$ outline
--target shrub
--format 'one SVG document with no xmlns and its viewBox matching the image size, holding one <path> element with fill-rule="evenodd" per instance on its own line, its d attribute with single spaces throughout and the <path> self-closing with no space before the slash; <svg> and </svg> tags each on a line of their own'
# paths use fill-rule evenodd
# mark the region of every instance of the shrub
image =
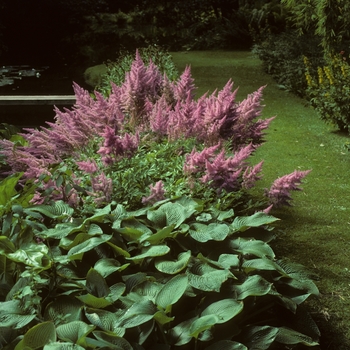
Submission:
<svg viewBox="0 0 350 350">
<path fill-rule="evenodd" d="M 350 83 L 350 69 L 344 51 L 341 51 L 339 55 L 330 56 L 326 65 L 317 69 L 317 74 L 311 74 L 309 67 L 309 59 L 305 57 L 304 60 L 306 68 L 306 78 L 308 85 L 307 93 L 312 105 L 313 105 L 321 119 L 328 123 L 336 126 L 341 130 L 349 131 L 350 123 L 350 109 L 349 105 Z"/>
<path fill-rule="evenodd" d="M 305 34 L 299 37 L 295 31 L 290 31 L 279 34 L 274 34 L 268 35 L 265 39 L 255 44 L 252 51 L 262 60 L 264 69 L 267 73 L 272 75 L 279 85 L 281 89 L 287 90 L 304 97 L 307 84 L 304 78 L 305 68 L 303 61 L 303 55 L 309 57 L 312 64 L 309 69 L 313 71 L 317 70 L 317 65 L 323 65 L 323 52 L 319 45 L 319 40 L 313 34 Z"/>
<path fill-rule="evenodd" d="M 138 53 L 121 86 L 113 85 L 108 99 L 96 91 L 95 98 L 75 84 L 77 102 L 73 109 L 62 111 L 56 109 L 56 122 L 38 130 L 30 129 L 13 140 L 1 140 L 2 153 L 13 174 L 0 182 L 0 267 L 1 285 L 0 294 L 1 346 L 8 349 L 41 348 L 45 350 L 66 348 L 150 349 L 154 348 L 209 349 L 260 349 L 317 345 L 319 334 L 317 327 L 302 304 L 311 295 L 318 295 L 318 290 L 307 271 L 299 265 L 276 257 L 269 243 L 274 238 L 273 225 L 278 219 L 257 208 L 289 203 L 291 190 L 296 190 L 307 172 L 295 172 L 277 179 L 260 203 L 249 203 L 246 196 L 249 190 L 261 176 L 262 163 L 250 165 L 247 158 L 263 143 L 264 131 L 272 119 L 260 120 L 263 86 L 240 103 L 236 102 L 231 80 L 221 91 L 194 99 L 195 86 L 188 66 L 179 79 L 172 82 L 151 63 L 146 67 Z M 236 214 L 243 207 L 245 214 Z"/>
</svg>

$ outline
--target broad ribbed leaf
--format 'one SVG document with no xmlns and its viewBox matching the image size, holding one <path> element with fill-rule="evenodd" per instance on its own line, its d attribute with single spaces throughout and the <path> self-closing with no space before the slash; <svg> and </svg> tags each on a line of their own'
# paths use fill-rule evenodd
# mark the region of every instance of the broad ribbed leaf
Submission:
<svg viewBox="0 0 350 350">
<path fill-rule="evenodd" d="M 111 274 L 121 269 L 121 266 L 119 261 L 115 259 L 111 258 L 105 258 L 98 260 L 95 264 L 94 269 L 99 272 L 100 275 L 105 278 Z"/>
<path fill-rule="evenodd" d="M 206 242 L 210 240 L 221 241 L 223 241 L 228 235 L 230 231 L 229 226 L 225 224 L 220 224 L 212 223 L 208 225 L 203 224 L 199 223 L 195 223 L 191 225 L 192 230 L 191 228 L 189 232 L 192 238 L 199 242 Z"/>
<path fill-rule="evenodd" d="M 189 280 L 189 284 L 193 287 L 199 289 L 203 291 L 214 291 L 219 292 L 222 284 L 232 275 L 228 270 L 222 270 L 210 269 L 208 272 L 202 271 L 209 267 L 207 264 L 197 263 L 191 269 L 191 270 L 186 272 Z"/>
<path fill-rule="evenodd" d="M 142 242 L 146 241 L 152 244 L 157 244 L 161 243 L 164 239 L 171 237 L 175 237 L 174 233 L 173 235 L 174 225 L 170 225 L 172 226 L 167 226 L 161 229 L 154 234 L 148 235 L 150 234 L 148 234 L 140 239 L 140 242 Z"/>
<path fill-rule="evenodd" d="M 257 326 L 255 327 L 251 327 L 245 334 L 244 339 L 244 343 L 248 348 L 250 350 L 267 350 L 274 341 L 276 337 L 279 330 L 278 328 L 267 326 Z"/>
<path fill-rule="evenodd" d="M 18 174 L 7 177 L 3 180 L 0 183 L 0 206 L 5 206 L 11 201 L 12 197 L 16 195 L 17 193 L 16 189 L 15 188 L 17 184 L 19 179 L 22 177 L 23 173 Z"/>
<path fill-rule="evenodd" d="M 25 248 L 27 249 L 19 249 L 12 253 L 6 255 L 11 261 L 22 263 L 28 266 L 42 268 L 40 269 L 50 268 L 50 260 L 48 256 L 48 247 L 43 244 L 38 244 L 32 243 Z"/>
<path fill-rule="evenodd" d="M 211 315 L 206 315 L 199 318 L 194 321 L 191 325 L 189 330 L 190 336 L 195 337 L 193 338 L 198 338 L 199 334 L 204 331 L 211 328 L 213 326 L 218 323 L 218 317 L 215 315 L 209 314 Z"/>
<path fill-rule="evenodd" d="M 98 340 L 102 340 L 103 341 L 102 345 L 105 341 L 108 344 L 114 345 L 113 350 L 115 347 L 119 350 L 133 350 L 133 348 L 127 340 L 113 334 L 101 331 L 94 331 L 93 334 Z"/>
<path fill-rule="evenodd" d="M 50 342 L 56 341 L 56 331 L 55 327 L 53 323 L 49 321 L 50 322 L 44 322 L 36 325 L 28 330 L 25 334 L 22 340 L 16 345 L 15 350 L 23 350 L 27 348 L 38 349 L 42 347 Z"/>
<path fill-rule="evenodd" d="M 188 281 L 188 277 L 185 275 L 177 275 L 168 281 L 163 287 L 158 294 L 156 298 L 156 304 L 162 308 L 166 310 L 169 306 L 175 304 L 182 296 L 187 288 Z"/>
<path fill-rule="evenodd" d="M 82 321 L 75 321 L 67 323 L 58 326 L 56 329 L 57 334 L 60 339 L 64 341 L 69 341 L 73 343 L 77 343 L 80 338 L 90 333 L 95 327 L 91 325 L 89 325 Z"/>
<path fill-rule="evenodd" d="M 53 343 L 46 344 L 43 349 L 44 350 L 84 350 L 84 348 L 76 344 L 73 344 L 69 342 L 51 342 Z"/>
<path fill-rule="evenodd" d="M 306 300 L 310 295 L 319 295 L 319 291 L 317 287 L 312 280 L 303 280 L 287 279 L 282 282 L 293 288 L 292 290 L 284 293 L 284 295 L 288 294 L 288 295 L 292 300 L 298 304 L 300 304 Z"/>
<path fill-rule="evenodd" d="M 45 320 L 51 320 L 58 324 L 63 321 L 68 323 L 69 322 L 78 320 L 82 320 L 83 316 L 82 313 L 83 303 L 78 300 L 74 297 L 68 296 L 60 296 L 52 302 L 46 307 L 44 315 Z"/>
<path fill-rule="evenodd" d="M 166 255 L 170 250 L 170 248 L 168 246 L 164 245 L 154 245 L 156 246 L 151 246 L 146 248 L 142 254 L 132 257 L 126 259 L 130 260 L 140 260 L 145 258 L 161 256 Z"/>
<path fill-rule="evenodd" d="M 171 317 L 167 316 L 165 312 L 163 311 L 158 311 L 154 316 L 154 320 L 158 323 L 162 325 L 163 325 L 172 321 L 176 318 L 175 317 Z"/>
<path fill-rule="evenodd" d="M 120 325 L 125 328 L 130 328 L 138 326 L 152 319 L 154 315 L 158 310 L 152 302 L 148 300 L 146 300 L 139 303 L 133 305 L 127 310 L 123 316 L 120 321 Z"/>
<path fill-rule="evenodd" d="M 0 327 L 9 327 L 15 329 L 19 329 L 24 327 L 30 323 L 36 316 L 37 315 L 21 315 L 12 313 L 6 314 L 5 315 L 2 311 L 0 317 Z M 0 302 L 0 308 L 2 305 L 1 304 Z"/>
<path fill-rule="evenodd" d="M 66 217 L 70 217 L 74 212 L 74 209 L 72 208 L 66 203 L 61 200 L 57 201 L 56 201 L 51 205 L 38 205 L 28 208 L 32 211 L 35 211 L 40 213 L 50 218 L 55 219 L 62 219 Z"/>
<path fill-rule="evenodd" d="M 137 294 L 141 296 L 145 296 L 146 297 L 153 302 L 155 302 L 155 300 L 159 292 L 162 288 L 163 284 L 154 281 L 146 280 L 141 283 L 134 287 L 133 287 L 132 291 Z"/>
<path fill-rule="evenodd" d="M 91 250 L 101 244 L 106 242 L 110 240 L 112 236 L 108 235 L 102 235 L 98 237 L 93 237 L 86 241 L 82 243 L 75 246 L 68 251 L 67 256 L 68 256 L 72 259 L 74 259 L 74 257 Z"/>
<path fill-rule="evenodd" d="M 178 260 L 174 261 L 170 261 L 163 258 L 160 258 L 155 261 L 155 267 L 156 267 L 158 271 L 168 274 L 176 274 L 183 270 L 187 266 L 189 261 L 191 257 L 191 251 L 186 251 L 188 252 L 183 252 L 178 255 Z"/>
<path fill-rule="evenodd" d="M 218 262 L 223 268 L 228 269 L 229 269 L 233 267 L 238 267 L 240 263 L 239 256 L 235 254 L 221 254 L 219 257 Z"/>
<path fill-rule="evenodd" d="M 74 223 L 67 222 L 69 223 L 61 223 L 57 224 L 54 228 L 50 228 L 41 233 L 43 236 L 48 238 L 61 239 L 68 236 L 73 233 L 78 232 L 82 230 L 82 224 L 77 222 L 72 222 Z"/>
<path fill-rule="evenodd" d="M 283 327 L 280 327 L 276 337 L 276 341 L 283 344 L 302 344 L 308 346 L 313 346 L 320 345 L 316 342 L 311 338 L 310 337 L 291 329 Z"/>
<path fill-rule="evenodd" d="M 265 258 L 261 258 L 257 259 L 253 259 L 245 261 L 242 265 L 243 268 L 246 273 L 250 273 L 251 271 L 260 270 L 276 271 L 284 273 L 283 272 L 283 270 L 273 261 L 269 259 Z"/>
<path fill-rule="evenodd" d="M 179 346 L 187 344 L 192 340 L 192 336 L 190 334 L 190 328 L 193 323 L 194 322 L 199 318 L 197 317 L 193 317 L 182 322 L 176 326 L 169 330 L 169 335 L 172 341 L 175 345 L 175 346 Z"/>
<path fill-rule="evenodd" d="M 213 344 L 206 348 L 204 349 L 207 350 L 248 350 L 248 348 L 244 345 L 240 343 L 228 340 L 222 340 Z"/>
<path fill-rule="evenodd" d="M 98 309 L 104 308 L 112 304 L 113 302 L 104 297 L 97 297 L 91 294 L 86 294 L 84 295 L 76 296 L 76 298 L 85 304 L 91 307 Z"/>
<path fill-rule="evenodd" d="M 245 280 L 243 284 L 233 286 L 234 292 L 235 290 L 237 300 L 242 300 L 250 296 L 260 296 L 268 294 L 271 289 L 272 284 L 271 284 L 259 275 L 252 275 L 254 276 L 250 276 Z"/>
<path fill-rule="evenodd" d="M 239 302 L 233 299 L 223 299 L 209 305 L 207 308 L 202 311 L 201 316 L 212 315 L 214 315 L 218 317 L 217 323 L 224 323 L 231 319 L 241 312 L 243 309 L 243 302 Z"/>
<path fill-rule="evenodd" d="M 251 254 L 261 258 L 266 257 L 273 259 L 275 255 L 271 247 L 266 243 L 262 241 L 258 240 L 251 240 L 240 238 L 236 239 L 234 239 L 230 241 L 230 248 L 244 255 L 247 254 Z"/>
<path fill-rule="evenodd" d="M 92 223 L 89 228 L 88 230 L 88 234 L 92 236 L 99 235 L 103 234 L 103 230 L 102 229 L 99 225 Z"/>
<path fill-rule="evenodd" d="M 92 268 L 91 267 L 87 274 L 86 279 L 86 288 L 89 293 L 99 298 L 106 297 L 110 292 L 110 290 L 106 281 L 105 280 L 98 271 Z"/>
<path fill-rule="evenodd" d="M 130 256 L 129 252 L 128 252 L 122 248 L 110 242 L 107 242 L 107 243 L 113 250 L 116 254 L 129 258 L 127 257 L 131 257 Z"/>
<path fill-rule="evenodd" d="M 117 335 L 122 337 L 125 332 L 124 328 L 119 327 L 119 321 L 121 313 L 112 312 L 100 309 L 96 309 L 87 307 L 85 309 L 85 315 L 88 320 L 94 325 L 105 331 L 110 331 Z"/>
<path fill-rule="evenodd" d="M 250 216 L 240 217 L 236 217 L 231 225 L 232 229 L 235 231 L 239 231 L 243 232 L 251 227 L 258 227 L 272 223 L 278 221 L 279 219 L 264 213 L 265 212 L 258 212 Z"/>
<path fill-rule="evenodd" d="M 7 254 L 15 252 L 16 249 L 14 244 L 8 237 L 4 236 L 0 236 L 0 253 L 3 254 Z"/>
</svg>

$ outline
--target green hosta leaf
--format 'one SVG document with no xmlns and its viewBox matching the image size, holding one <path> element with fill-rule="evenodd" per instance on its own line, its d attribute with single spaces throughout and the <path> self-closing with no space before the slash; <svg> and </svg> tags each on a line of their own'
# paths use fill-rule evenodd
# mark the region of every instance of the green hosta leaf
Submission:
<svg viewBox="0 0 350 350">
<path fill-rule="evenodd" d="M 265 212 L 258 212 L 250 216 L 240 217 L 236 217 L 231 225 L 232 229 L 237 232 L 238 231 L 242 232 L 250 228 L 251 227 L 258 227 L 272 223 L 278 221 L 279 219 L 264 213 Z"/>
<path fill-rule="evenodd" d="M 112 304 L 113 302 L 103 297 L 97 297 L 93 295 L 89 294 L 84 295 L 76 296 L 76 298 L 85 304 L 89 306 L 97 309 L 104 308 Z"/>
<path fill-rule="evenodd" d="M 276 341 L 283 344 L 302 344 L 308 346 L 314 346 L 319 345 L 319 343 L 314 341 L 312 338 L 303 334 L 288 328 L 282 327 L 280 327 L 278 332 L 277 334 Z"/>
<path fill-rule="evenodd" d="M 87 335 L 88 334 L 95 328 L 95 326 L 89 325 L 82 321 L 74 321 L 58 326 L 56 330 L 56 331 L 59 338 L 64 341 L 69 341 L 73 343 L 77 343 L 80 338 Z"/>
<path fill-rule="evenodd" d="M 237 300 L 242 300 L 250 296 L 260 296 L 268 294 L 271 289 L 272 284 L 271 284 L 261 277 L 262 276 L 256 275 L 252 275 L 254 276 L 249 276 L 244 282 L 243 284 L 233 286 L 233 290 L 235 291 L 237 296 L 236 295 Z"/>
<path fill-rule="evenodd" d="M 187 344 L 192 340 L 192 336 L 190 334 L 190 328 L 193 323 L 199 318 L 197 317 L 193 317 L 182 322 L 173 328 L 169 330 L 169 335 L 172 341 L 172 342 L 175 346 L 179 346 Z"/>
<path fill-rule="evenodd" d="M 230 229 L 228 225 L 224 224 L 220 224 L 212 223 L 208 225 L 203 224 L 199 223 L 195 223 L 191 225 L 192 229 L 189 230 L 191 237 L 197 241 L 202 242 L 206 242 L 210 240 L 221 241 L 223 241 L 228 235 L 230 231 Z"/>
<path fill-rule="evenodd" d="M 238 267 L 240 263 L 239 256 L 235 254 L 221 254 L 219 257 L 218 262 L 223 268 L 227 269 Z"/>
<path fill-rule="evenodd" d="M 95 263 L 94 269 L 99 272 L 100 275 L 105 278 L 116 271 L 125 269 L 128 266 L 124 266 L 126 265 L 121 266 L 119 261 L 115 259 L 111 258 L 102 258 Z"/>
<path fill-rule="evenodd" d="M 100 298 L 107 296 L 110 292 L 110 290 L 105 280 L 98 271 L 92 268 L 91 267 L 87 274 L 86 279 L 86 288 L 88 292 L 97 297 Z"/>
<path fill-rule="evenodd" d="M 158 209 L 154 210 L 149 210 L 147 213 L 147 218 L 154 223 L 157 227 L 161 227 L 173 225 L 177 228 L 188 218 L 196 211 L 195 209 L 187 208 L 182 205 L 178 203 L 167 202 L 159 207 Z"/>
<path fill-rule="evenodd" d="M 275 340 L 279 329 L 274 327 L 266 326 L 259 326 L 255 327 L 251 327 L 246 333 L 244 337 L 245 340 L 244 343 L 248 348 L 250 350 L 267 350 L 270 346 Z"/>
<path fill-rule="evenodd" d="M 209 305 L 207 308 L 202 311 L 201 316 L 211 315 L 215 315 L 218 319 L 216 323 L 224 323 L 231 319 L 241 312 L 243 308 L 244 307 L 243 302 L 239 302 L 233 299 L 223 299 Z"/>
<path fill-rule="evenodd" d="M 14 243 L 7 237 L 5 236 L 0 236 L 0 253 L 3 254 L 9 254 L 15 252 L 16 250 Z"/>
<path fill-rule="evenodd" d="M 262 241 L 256 240 L 251 240 L 240 238 L 236 239 L 234 239 L 230 241 L 230 248 L 244 255 L 249 254 L 257 256 L 261 258 L 266 257 L 273 259 L 275 255 L 271 247 L 266 243 Z"/>
<path fill-rule="evenodd" d="M 44 322 L 36 325 L 28 330 L 24 335 L 23 339 L 16 345 L 15 350 L 23 350 L 27 348 L 38 349 L 42 347 L 50 342 L 56 341 L 56 331 L 55 327 L 53 323 L 49 321 L 50 322 Z"/>
<path fill-rule="evenodd" d="M 139 240 L 143 235 L 144 233 L 141 231 L 135 228 L 129 227 L 122 227 L 124 228 L 119 228 L 115 230 L 120 233 L 126 241 L 131 242 L 139 241 Z"/>
<path fill-rule="evenodd" d="M 155 300 L 159 292 L 162 288 L 164 285 L 160 283 L 148 280 L 146 280 L 132 288 L 132 292 L 138 294 L 138 295 L 147 297 L 147 299 L 153 301 L 151 302 L 155 302 Z"/>
<path fill-rule="evenodd" d="M 258 259 L 253 259 L 245 261 L 242 265 L 243 270 L 244 269 L 245 273 L 249 273 L 256 270 L 265 270 L 282 272 L 283 274 L 283 270 L 279 267 L 280 266 L 271 260 L 266 258 L 260 258 Z"/>
<path fill-rule="evenodd" d="M 0 206 L 6 206 L 17 193 L 16 189 L 15 188 L 20 178 L 22 177 L 23 173 L 18 174 L 7 177 L 3 180 L 0 183 Z"/>
<path fill-rule="evenodd" d="M 69 342 L 51 342 L 53 343 L 46 344 L 43 349 L 44 350 L 84 350 L 84 348 L 76 344 L 73 344 Z"/>
<path fill-rule="evenodd" d="M 204 349 L 207 350 L 248 350 L 248 348 L 244 345 L 240 343 L 228 340 L 222 340 L 213 344 L 206 348 Z"/>
<path fill-rule="evenodd" d="M 127 340 L 113 334 L 101 331 L 94 331 L 93 333 L 95 337 L 99 340 L 103 342 L 102 344 L 107 348 L 108 344 L 114 346 L 109 348 L 113 349 L 128 350 L 133 350 L 133 348 Z"/>
<path fill-rule="evenodd" d="M 182 296 L 187 289 L 188 281 L 188 277 L 185 275 L 177 275 L 168 281 L 163 287 L 158 294 L 156 298 L 156 304 L 162 308 L 167 310 L 169 306 L 175 304 Z"/>
<path fill-rule="evenodd" d="M 145 258 L 161 256 L 166 255 L 170 250 L 170 248 L 168 246 L 164 245 L 154 245 L 156 246 L 151 246 L 148 248 L 146 248 L 142 254 L 132 257 L 126 259 L 133 260 L 140 260 Z"/>
<path fill-rule="evenodd" d="M 80 255 L 81 254 L 91 250 L 101 244 L 106 242 L 110 240 L 112 236 L 108 235 L 102 235 L 99 237 L 93 237 L 75 246 L 68 251 L 67 256 L 71 258 L 70 259 L 74 260 L 75 257 Z"/>
<path fill-rule="evenodd" d="M 51 205 L 37 205 L 29 208 L 31 211 L 38 212 L 50 218 L 55 219 L 62 219 L 66 217 L 70 217 L 74 213 L 74 209 L 72 208 L 66 203 L 61 200 L 57 201 L 56 201 Z"/>
<path fill-rule="evenodd" d="M 0 317 L 0 323 L 1 327 L 9 327 L 15 329 L 19 329 L 24 327 L 30 323 L 36 316 L 37 315 L 21 315 L 13 313 L 3 314 L 5 313 L 1 312 Z M 0 303 L 0 307 L 2 307 L 4 303 Z"/>
<path fill-rule="evenodd" d="M 110 242 L 107 242 L 108 245 L 112 248 L 114 252 L 118 255 L 125 256 L 123 257 L 129 258 L 130 256 L 129 252 L 128 252 L 122 248 Z"/>
<path fill-rule="evenodd" d="M 43 269 L 47 269 L 51 266 L 49 257 L 48 256 L 48 247 L 43 244 L 37 244 L 33 243 L 27 246 L 25 250 L 23 249 L 19 249 L 12 253 L 7 254 L 7 256 L 11 261 L 22 263 L 28 266 L 34 267 L 38 267 Z"/>
<path fill-rule="evenodd" d="M 219 221 L 224 221 L 233 217 L 234 216 L 234 212 L 233 209 L 232 209 L 225 211 L 221 211 L 215 208 L 211 208 L 212 213 L 215 218 Z"/>
<path fill-rule="evenodd" d="M 149 235 L 153 234 L 152 230 L 142 223 L 134 218 L 130 217 L 128 218 L 123 220 L 120 227 L 116 227 L 116 225 L 111 226 L 122 234 L 125 239 L 129 241 L 133 241 L 136 240 L 143 235 Z"/>
<path fill-rule="evenodd" d="M 171 317 L 167 316 L 165 312 L 163 311 L 158 311 L 154 316 L 154 320 L 158 323 L 162 325 L 163 325 L 172 321 L 176 318 L 175 317 Z"/>
<path fill-rule="evenodd" d="M 154 234 L 148 235 L 150 234 L 148 234 L 140 239 L 140 241 L 141 243 L 145 241 L 146 241 L 152 244 L 157 244 L 161 243 L 164 239 L 171 237 L 174 238 L 175 236 L 176 235 L 172 234 L 174 229 L 174 225 L 169 225 L 171 226 L 167 226 L 161 229 Z"/>
<path fill-rule="evenodd" d="M 104 222 L 108 216 L 109 215 L 111 214 L 111 206 L 109 203 L 106 207 L 98 209 L 96 209 L 95 214 L 90 217 L 86 218 L 83 223 L 84 224 L 86 225 L 87 223 L 94 222 Z"/>
<path fill-rule="evenodd" d="M 292 300 L 298 304 L 300 304 L 306 300 L 310 295 L 319 295 L 319 292 L 317 287 L 312 280 L 303 280 L 287 279 L 283 281 L 283 282 L 294 289 L 290 292 L 288 292 L 288 295 Z M 283 294 L 286 295 L 287 291 Z"/>
<path fill-rule="evenodd" d="M 82 223 L 73 222 L 71 223 L 60 223 L 58 224 L 53 228 L 48 229 L 41 233 L 42 237 L 48 238 L 61 239 L 68 236 L 73 233 L 78 232 L 82 230 Z"/>
<path fill-rule="evenodd" d="M 178 255 L 178 260 L 174 261 L 165 260 L 164 258 L 160 258 L 155 261 L 155 267 L 156 267 L 158 271 L 168 274 L 176 274 L 183 270 L 187 266 L 189 261 L 191 257 L 191 251 L 186 251 L 188 252 L 183 252 Z"/>
<path fill-rule="evenodd" d="M 209 314 L 211 315 L 206 315 L 199 318 L 194 321 L 191 325 L 189 330 L 190 336 L 195 337 L 193 338 L 198 338 L 199 334 L 204 331 L 211 328 L 213 326 L 218 323 L 218 317 L 215 315 Z"/>
<path fill-rule="evenodd" d="M 139 303 L 132 305 L 125 313 L 122 317 L 120 321 L 120 325 L 125 328 L 130 328 L 138 326 L 152 319 L 156 312 L 158 311 L 155 305 L 149 300 L 146 300 Z"/>
<path fill-rule="evenodd" d="M 125 332 L 124 328 L 119 327 L 120 313 L 112 312 L 104 310 L 85 307 L 85 315 L 88 320 L 94 325 L 105 331 L 113 332 L 114 334 L 119 336 L 123 336 Z"/>
<path fill-rule="evenodd" d="M 98 235 L 102 235 L 103 234 L 103 230 L 102 229 L 99 225 L 92 223 L 89 228 L 88 230 L 88 234 L 92 236 Z"/>
<path fill-rule="evenodd" d="M 57 325 L 62 322 L 67 323 L 72 321 L 81 320 L 83 319 L 82 311 L 83 307 L 83 303 L 78 300 L 74 297 L 66 296 L 60 296 L 55 300 L 46 306 L 44 316 L 45 320 L 52 320 Z"/>
<path fill-rule="evenodd" d="M 191 270 L 186 272 L 189 280 L 189 284 L 193 287 L 199 289 L 203 291 L 214 291 L 219 292 L 222 284 L 233 275 L 227 270 L 220 270 L 212 269 L 206 273 L 203 269 L 208 268 L 207 264 L 197 263 L 191 269 Z"/>
</svg>

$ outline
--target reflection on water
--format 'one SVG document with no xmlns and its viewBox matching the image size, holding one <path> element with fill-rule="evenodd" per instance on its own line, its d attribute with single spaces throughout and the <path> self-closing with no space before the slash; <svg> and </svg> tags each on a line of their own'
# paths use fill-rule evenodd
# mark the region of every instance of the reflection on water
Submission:
<svg viewBox="0 0 350 350">
<path fill-rule="evenodd" d="M 27 65 L 20 65 L 16 66 L 4 66 L 0 67 L 0 86 L 5 86 L 12 85 L 14 84 L 16 80 L 21 80 L 26 77 L 33 77 L 40 78 L 42 72 L 49 68 L 48 66 L 37 68 L 33 68 Z"/>
</svg>

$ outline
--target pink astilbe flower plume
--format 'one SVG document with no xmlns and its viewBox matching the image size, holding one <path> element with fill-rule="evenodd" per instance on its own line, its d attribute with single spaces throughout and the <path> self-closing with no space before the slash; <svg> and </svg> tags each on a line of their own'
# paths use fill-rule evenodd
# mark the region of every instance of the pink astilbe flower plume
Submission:
<svg viewBox="0 0 350 350">
<path fill-rule="evenodd" d="M 142 203 L 145 204 L 153 204 L 157 202 L 158 201 L 165 199 L 164 193 L 165 195 L 164 185 L 162 181 L 158 181 L 154 186 L 152 185 L 148 186 L 150 187 L 150 195 L 147 197 L 143 197 L 142 199 Z"/>
<path fill-rule="evenodd" d="M 194 92 L 196 88 L 194 84 L 194 79 L 192 78 L 191 71 L 191 67 L 187 65 L 179 80 L 175 83 L 174 88 L 174 95 L 177 101 L 185 101 L 188 97 L 189 94 L 192 100 L 195 96 Z"/>
<path fill-rule="evenodd" d="M 262 175 L 258 175 L 260 174 L 262 170 L 262 166 L 264 162 L 265 161 L 262 161 L 253 167 L 247 167 L 243 174 L 243 180 L 242 187 L 246 189 L 248 189 L 254 187 L 256 182 L 262 178 Z"/>
<path fill-rule="evenodd" d="M 281 177 L 275 180 L 270 189 L 266 191 L 266 195 L 269 199 L 271 204 L 273 204 L 276 208 L 285 205 L 290 205 L 290 201 L 292 200 L 291 195 L 291 191 L 296 190 L 303 190 L 299 187 L 302 179 L 311 172 L 311 170 L 303 171 L 297 171 L 297 170 L 292 173 Z"/>
</svg>

